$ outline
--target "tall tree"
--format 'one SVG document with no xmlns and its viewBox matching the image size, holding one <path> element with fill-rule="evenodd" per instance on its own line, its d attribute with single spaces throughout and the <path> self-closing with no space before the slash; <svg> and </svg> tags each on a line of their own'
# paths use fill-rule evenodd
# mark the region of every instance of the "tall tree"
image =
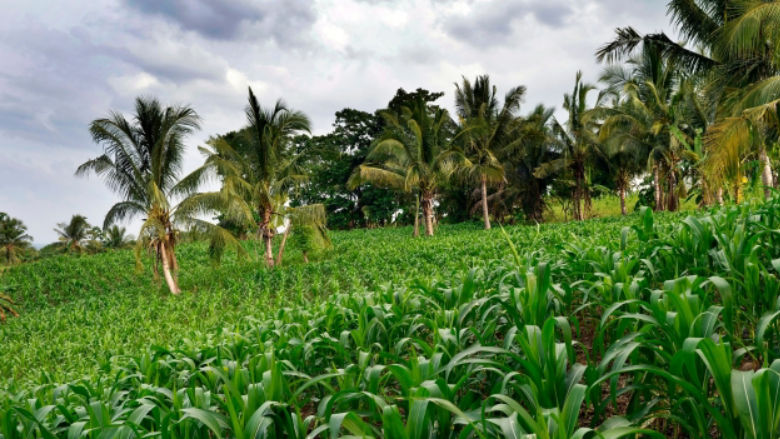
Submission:
<svg viewBox="0 0 780 439">
<path fill-rule="evenodd" d="M 591 202 L 590 191 L 588 180 L 588 166 L 598 152 L 597 145 L 597 139 L 593 127 L 585 116 L 589 109 L 587 101 L 589 93 L 595 90 L 595 86 L 582 82 L 582 72 L 577 72 L 574 89 L 571 94 L 565 94 L 563 107 L 567 112 L 568 118 L 564 125 L 554 119 L 552 131 L 561 157 L 543 164 L 535 170 L 535 175 L 541 178 L 565 171 L 570 173 L 574 182 L 573 202 L 574 206 L 574 216 L 576 220 L 584 220 L 589 213 Z"/>
<path fill-rule="evenodd" d="M 420 197 L 422 206 L 426 235 L 430 236 L 434 234 L 433 226 L 434 204 L 436 196 L 442 182 L 448 179 L 454 169 L 452 163 L 456 155 L 451 148 L 452 135 L 454 123 L 446 110 L 428 105 L 425 99 L 419 96 L 408 106 L 402 107 L 400 118 L 390 110 L 383 113 L 387 126 L 386 132 L 373 146 L 367 157 L 366 163 L 357 168 L 350 179 L 350 186 L 355 187 L 362 182 L 369 181 L 379 186 L 390 187 L 409 192 L 416 191 Z"/>
<path fill-rule="evenodd" d="M 85 216 L 76 214 L 72 216 L 69 222 L 58 223 L 58 227 L 53 230 L 59 235 L 60 246 L 62 250 L 66 252 L 83 253 L 90 237 L 90 231 L 92 227 L 87 221 Z"/>
<path fill-rule="evenodd" d="M 20 219 L 10 217 L 7 213 L 0 212 L 0 259 L 4 264 L 13 265 L 21 262 L 23 254 L 31 248 L 32 237 L 27 232 L 27 228 Z"/>
<path fill-rule="evenodd" d="M 182 203 L 182 208 L 191 214 L 200 212 L 219 211 L 228 219 L 242 225 L 250 224 L 259 218 L 257 230 L 264 242 L 264 260 L 268 267 L 274 267 L 273 240 L 277 228 L 283 224 L 290 191 L 307 180 L 301 165 L 301 156 L 295 153 L 292 142 L 296 135 L 310 131 L 310 120 L 301 112 L 289 109 L 283 101 L 278 100 L 272 108 L 262 108 L 250 87 L 246 113 L 248 126 L 232 139 L 222 137 L 212 138 L 206 147 L 200 149 L 206 158 L 204 165 L 185 178 L 189 186 L 198 185 L 206 179 L 217 176 L 223 181 L 219 191 L 192 195 Z M 229 238 L 229 233 L 223 231 L 212 238 L 212 251 L 219 253 L 224 244 Z"/>
<path fill-rule="evenodd" d="M 765 136 L 773 131 L 771 116 L 767 119 L 763 110 L 771 108 L 780 97 L 780 88 L 772 84 L 780 72 L 777 51 L 773 48 L 780 35 L 780 2 L 771 0 L 724 1 L 720 0 L 669 0 L 668 9 L 672 21 L 686 41 L 701 50 L 694 51 L 660 33 L 643 35 L 631 28 L 618 28 L 616 39 L 601 48 L 597 53 L 598 59 L 611 61 L 623 59 L 644 44 L 654 44 L 662 53 L 663 57 L 677 64 L 688 73 L 707 80 L 706 93 L 708 100 L 716 104 L 717 111 L 712 132 L 707 135 L 709 178 L 721 181 L 725 175 L 717 169 L 728 168 L 737 188 L 741 181 L 740 163 L 753 154 L 763 164 L 762 181 L 767 188 L 773 186 L 773 175 L 766 145 L 776 140 Z M 745 143 L 745 135 L 762 140 Z"/>
<path fill-rule="evenodd" d="M 689 147 L 697 142 L 693 140 L 706 129 L 712 118 L 714 111 L 701 96 L 701 82 L 686 75 L 673 58 L 664 56 L 664 50 L 654 41 L 646 41 L 636 55 L 628 59 L 624 66 L 612 64 L 606 67 L 600 80 L 608 86 L 602 94 L 616 98 L 612 108 L 600 107 L 590 113 L 605 119 L 601 129 L 601 139 L 608 143 L 614 143 L 607 148 L 614 152 L 617 148 L 622 149 L 621 157 L 627 159 L 634 153 L 646 154 L 651 168 L 655 198 L 655 209 L 660 210 L 677 210 L 679 199 L 687 193 L 685 178 L 698 161 Z M 615 164 L 625 165 L 629 163 L 616 157 Z"/>
<path fill-rule="evenodd" d="M 162 265 L 164 277 L 171 293 L 180 294 L 177 275 L 178 263 L 175 255 L 176 231 L 174 226 L 175 208 L 171 199 L 174 195 L 187 193 L 192 188 L 178 182 L 185 148 L 184 139 L 199 127 L 200 120 L 195 110 L 186 106 L 173 106 L 163 107 L 157 99 L 137 98 L 135 104 L 135 113 L 130 121 L 121 113 L 111 112 L 107 118 L 97 119 L 91 123 L 90 130 L 93 140 L 104 147 L 104 154 L 81 165 L 75 174 L 82 175 L 94 173 L 103 178 L 107 185 L 123 199 L 109 210 L 104 221 L 104 228 L 117 221 L 142 215 L 145 220 L 138 235 L 137 256 L 140 264 L 140 247 L 146 245 Z"/>
<path fill-rule="evenodd" d="M 380 188 L 367 182 L 353 189 L 347 188 L 347 182 L 354 169 L 364 162 L 372 144 L 383 132 L 383 122 L 381 116 L 375 114 L 349 108 L 336 112 L 332 131 L 325 135 L 311 137 L 301 136 L 295 141 L 297 153 L 303 155 L 302 166 L 310 178 L 293 194 L 292 205 L 325 204 L 329 227 L 344 229 L 389 224 L 394 218 L 394 214 L 404 207 L 402 197 L 390 189 Z"/>
<path fill-rule="evenodd" d="M 488 185 L 503 183 L 506 179 L 504 166 L 499 159 L 499 150 L 505 147 L 513 141 L 518 122 L 516 114 L 526 90 L 523 86 L 514 87 L 506 95 L 502 105 L 499 104 L 496 87 L 491 84 L 488 75 L 477 76 L 473 84 L 466 78 L 462 78 L 462 84 L 456 84 L 455 105 L 464 133 L 462 140 L 465 144 L 465 154 L 467 158 L 464 169 L 469 177 L 480 185 L 481 201 L 484 225 L 485 229 L 491 229 L 488 202 Z"/>
<path fill-rule="evenodd" d="M 126 248 L 133 245 L 133 237 L 127 234 L 127 231 L 125 227 L 121 227 L 115 224 L 108 228 L 105 232 L 103 241 L 105 248 L 116 249 Z"/>
<path fill-rule="evenodd" d="M 526 220 L 536 222 L 543 222 L 543 215 L 546 208 L 545 198 L 549 189 L 557 176 L 554 172 L 541 176 L 535 174 L 535 170 L 544 164 L 560 158 L 560 152 L 556 148 L 556 144 L 552 131 L 552 125 L 554 109 L 539 105 L 519 121 L 514 136 L 514 140 L 508 145 L 500 150 L 500 159 L 505 165 L 508 182 L 504 190 L 498 192 L 500 203 L 506 214 L 513 214 L 517 208 L 521 209 Z"/>
</svg>

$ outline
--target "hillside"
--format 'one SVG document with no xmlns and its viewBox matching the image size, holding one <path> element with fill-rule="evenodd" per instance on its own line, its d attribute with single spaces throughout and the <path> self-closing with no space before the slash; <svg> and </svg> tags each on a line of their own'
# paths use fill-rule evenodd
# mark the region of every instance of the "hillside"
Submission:
<svg viewBox="0 0 780 439">
<path fill-rule="evenodd" d="M 743 437 L 755 425 L 759 405 L 771 418 L 780 408 L 771 398 L 780 388 L 778 298 L 780 201 L 762 205 L 730 207 L 689 216 L 638 214 L 625 218 L 533 227 L 519 226 L 487 233 L 470 226 L 443 226 L 433 239 L 412 239 L 407 228 L 334 233 L 334 250 L 317 261 L 306 265 L 292 256 L 284 267 L 269 271 L 250 261 L 227 260 L 220 268 L 209 265 L 203 245 L 182 247 L 182 297 L 169 296 L 147 275 L 131 274 L 132 255 L 126 252 L 73 259 L 55 259 L 11 270 L 3 280 L 23 302 L 23 316 L 2 327 L 4 374 L 16 377 L 0 395 L 2 439 L 23 435 L 77 437 L 86 431 L 132 437 L 160 434 L 182 437 L 486 437 L 554 436 L 563 438 L 614 437 L 703 437 L 718 429 L 722 437 Z M 85 375 L 65 386 L 51 385 L 45 374 L 57 381 Z"/>
<path fill-rule="evenodd" d="M 290 248 L 283 267 L 270 271 L 256 260 L 255 249 L 248 244 L 248 257 L 239 261 L 230 253 L 219 267 L 209 261 L 205 244 L 186 244 L 181 247 L 181 282 L 186 294 L 175 299 L 168 294 L 162 282 L 155 282 L 146 261 L 146 272 L 136 273 L 133 250 L 78 257 L 61 256 L 13 268 L 0 279 L 0 287 L 17 301 L 21 316 L 0 327 L 5 361 L 0 363 L 0 376 L 22 380 L 36 378 L 45 373 L 57 381 L 91 372 L 114 355 L 139 353 L 150 345 L 170 345 L 183 338 L 208 340 L 221 327 L 230 332 L 251 317 L 258 318 L 281 307 L 313 304 L 334 293 L 370 291 L 381 285 L 403 285 L 413 279 L 447 279 L 460 276 L 471 267 L 483 265 L 494 259 L 509 260 L 509 249 L 500 229 L 487 233 L 472 225 L 444 226 L 434 238 L 413 240 L 410 228 L 362 230 L 333 233 L 334 249 L 309 264 L 304 264 L 295 248 Z M 573 234 L 584 243 L 591 239 L 594 228 L 616 235 L 622 226 L 635 220 L 609 219 L 580 224 L 507 227 L 507 231 L 520 249 L 532 249 L 540 253 L 559 253 L 564 241 L 557 241 L 557 236 Z"/>
</svg>

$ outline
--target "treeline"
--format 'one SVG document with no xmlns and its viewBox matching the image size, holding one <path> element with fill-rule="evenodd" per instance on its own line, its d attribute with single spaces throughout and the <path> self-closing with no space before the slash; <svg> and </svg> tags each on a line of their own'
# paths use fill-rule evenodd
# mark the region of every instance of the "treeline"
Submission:
<svg viewBox="0 0 780 439">
<path fill-rule="evenodd" d="M 132 119 L 115 112 L 90 124 L 93 140 L 104 148 L 104 154 L 81 165 L 76 174 L 98 174 L 122 199 L 107 213 L 103 228 L 132 217 L 145 218 L 135 247 L 153 253 L 172 292 L 178 293 L 176 248 L 184 228 L 210 241 L 210 252 L 217 261 L 227 246 L 243 252 L 239 240 L 253 236 L 263 241 L 265 265 L 280 265 L 289 238 L 297 241 L 305 255 L 329 247 L 326 226 L 348 228 L 410 223 L 432 235 L 438 221 L 460 222 L 479 218 L 489 230 L 491 222 L 542 221 L 550 200 L 561 200 L 566 215 L 578 221 L 591 216 L 593 197 L 603 193 L 618 193 L 623 215 L 629 211 L 625 198 L 631 189 L 639 191 L 638 204 L 675 212 L 686 199 L 704 206 L 731 201 L 739 204 L 748 188 L 762 189 L 768 198 L 777 181 L 775 173 L 780 131 L 780 61 L 776 47 L 780 30 L 780 2 L 669 1 L 669 16 L 688 44 L 677 43 L 664 34 L 642 34 L 631 28 L 617 28 L 616 38 L 599 49 L 596 57 L 605 64 L 598 84 L 587 84 L 577 72 L 571 91 L 562 98 L 566 120 L 558 120 L 550 107 L 520 108 L 527 89 L 517 84 L 502 96 L 487 75 L 454 83 L 451 115 L 443 92 L 420 89 L 410 92 L 400 89 L 385 108 L 371 112 L 347 108 L 338 112 L 331 133 L 312 137 L 309 118 L 280 101 L 269 107 L 262 106 L 250 88 L 246 109 L 247 123 L 233 132 L 214 136 L 201 149 L 204 165 L 187 176 L 180 177 L 185 138 L 201 127 L 196 110 L 186 106 L 162 106 L 157 100 L 138 98 Z M 221 183 L 217 192 L 198 192 L 208 179 Z"/>
</svg>

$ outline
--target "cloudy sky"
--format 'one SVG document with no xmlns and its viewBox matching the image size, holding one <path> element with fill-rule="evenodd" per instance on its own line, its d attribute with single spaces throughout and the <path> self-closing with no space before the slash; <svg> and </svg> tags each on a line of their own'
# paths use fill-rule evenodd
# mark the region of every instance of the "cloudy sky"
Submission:
<svg viewBox="0 0 780 439">
<path fill-rule="evenodd" d="M 562 95 L 571 88 L 576 71 L 582 68 L 587 79 L 596 80 L 600 68 L 592 57 L 596 48 L 611 38 L 615 26 L 632 25 L 645 32 L 668 29 L 663 0 L 69 0 L 0 0 L 4 18 L 0 34 L 0 210 L 23 220 L 39 245 L 57 239 L 52 227 L 78 212 L 100 225 L 104 214 L 117 198 L 96 178 L 76 178 L 73 174 L 77 165 L 101 152 L 88 136 L 87 123 L 111 110 L 128 111 L 137 95 L 154 95 L 166 103 L 191 104 L 203 118 L 203 130 L 189 140 L 188 170 L 194 168 L 201 159 L 194 149 L 210 135 L 242 127 L 244 123 L 243 109 L 248 84 L 266 104 L 279 97 L 311 116 L 315 134 L 329 131 L 335 112 L 345 106 L 370 111 L 384 106 L 400 86 L 412 90 L 418 87 L 447 92 L 441 102 L 451 107 L 453 83 L 461 77 L 488 73 L 501 90 L 520 84 L 528 86 L 526 110 L 538 103 L 559 107 Z"/>
</svg>

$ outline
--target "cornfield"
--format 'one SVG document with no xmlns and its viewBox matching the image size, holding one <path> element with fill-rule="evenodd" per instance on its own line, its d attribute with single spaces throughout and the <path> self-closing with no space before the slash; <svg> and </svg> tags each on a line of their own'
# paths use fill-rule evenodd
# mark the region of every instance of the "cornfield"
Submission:
<svg viewBox="0 0 780 439">
<path fill-rule="evenodd" d="M 780 430 L 780 200 L 762 205 L 731 207 L 691 216 L 657 216 L 647 209 L 628 219 L 535 227 L 517 227 L 485 233 L 464 226 L 443 228 L 433 240 L 406 240 L 407 229 L 336 234 L 332 254 L 305 266 L 291 259 L 283 268 L 268 272 L 247 261 L 228 260 L 222 268 L 209 267 L 203 246 L 184 248 L 182 260 L 203 266 L 182 279 L 183 288 L 192 292 L 179 300 L 158 294 L 153 280 L 117 269 L 131 256 L 121 253 L 72 261 L 54 260 L 51 278 L 34 276 L 35 267 L 18 267 L 8 272 L 2 289 L 17 299 L 21 316 L 0 327 L 3 350 L 0 371 L 9 377 L 0 393 L 0 438 L 58 437 L 265 438 L 373 437 L 378 438 L 579 438 L 664 437 L 776 438 Z"/>
</svg>

